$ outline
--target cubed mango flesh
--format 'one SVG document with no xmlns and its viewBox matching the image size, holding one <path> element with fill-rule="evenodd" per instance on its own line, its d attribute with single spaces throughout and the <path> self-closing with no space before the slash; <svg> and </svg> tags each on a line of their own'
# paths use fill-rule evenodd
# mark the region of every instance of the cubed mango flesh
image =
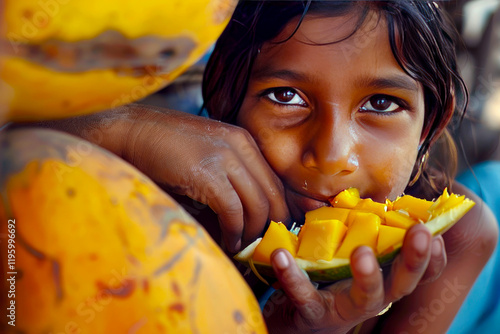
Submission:
<svg viewBox="0 0 500 334">
<path fill-rule="evenodd" d="M 402 228 L 404 229 L 408 229 L 412 226 L 419 223 L 419 221 L 405 214 L 398 211 L 387 211 L 385 217 L 385 225 Z"/>
<path fill-rule="evenodd" d="M 333 219 L 341 221 L 345 224 L 349 215 L 351 211 L 350 209 L 342 208 L 337 208 L 324 206 L 314 210 L 305 213 L 305 223 L 307 223 L 316 220 L 329 220 Z"/>
<path fill-rule="evenodd" d="M 379 229 L 379 233 L 377 243 L 377 254 L 382 254 L 383 252 L 393 250 L 391 249 L 403 242 L 404 237 L 406 233 L 406 230 L 401 228 L 390 226 L 380 225 Z"/>
<path fill-rule="evenodd" d="M 271 263 L 270 258 L 273 251 L 279 248 L 287 249 L 295 258 L 298 242 L 297 236 L 289 231 L 285 225 L 279 222 L 271 221 L 270 225 L 261 241 L 256 247 L 252 257 L 253 261 L 269 264 Z"/>
<path fill-rule="evenodd" d="M 461 196 L 456 194 L 452 194 L 448 196 L 447 197 L 447 198 L 441 200 L 441 198 L 436 201 L 436 205 L 431 206 L 429 209 L 430 213 L 431 211 L 432 216 L 436 216 L 446 211 L 447 211 L 460 204 L 465 200 L 465 196 L 463 195 Z"/>
<path fill-rule="evenodd" d="M 444 203 L 448 200 L 450 196 L 447 190 L 447 188 L 445 188 L 443 192 L 439 197 L 439 198 L 434 201 L 432 205 L 429 209 L 430 212 L 437 212 L 439 207 L 444 205 Z"/>
<path fill-rule="evenodd" d="M 319 259 L 328 261 L 332 259 L 335 252 L 344 238 L 347 228 L 342 221 L 334 219 L 327 220 L 319 220 L 307 221 L 304 225 L 299 235 L 299 245 L 297 253 L 297 257 L 312 261 L 321 260 Z"/>
<path fill-rule="evenodd" d="M 414 218 L 419 219 L 425 222 L 429 219 L 430 215 L 429 208 L 432 206 L 433 202 L 411 196 L 412 195 L 405 195 L 398 198 L 393 202 L 393 210 L 397 211 L 402 210 L 408 212 L 410 216 Z"/>
<path fill-rule="evenodd" d="M 347 231 L 343 242 L 335 254 L 335 257 L 340 258 L 349 258 L 353 250 L 357 247 L 363 245 L 369 246 L 375 251 L 377 242 L 379 227 L 381 224 L 381 219 L 377 214 L 362 212 L 358 212 L 355 218 L 352 222 Z"/>
<path fill-rule="evenodd" d="M 333 207 L 342 208 L 354 208 L 359 201 L 360 199 L 359 190 L 355 188 L 349 188 L 344 190 L 337 195 L 332 199 L 330 199 L 330 203 L 331 203 Z"/>
<path fill-rule="evenodd" d="M 353 209 L 358 210 L 370 212 L 376 214 L 383 219 L 387 210 L 387 204 L 383 203 L 376 202 L 371 199 L 367 198 L 368 199 L 363 199 L 359 200 L 359 201 Z"/>
</svg>

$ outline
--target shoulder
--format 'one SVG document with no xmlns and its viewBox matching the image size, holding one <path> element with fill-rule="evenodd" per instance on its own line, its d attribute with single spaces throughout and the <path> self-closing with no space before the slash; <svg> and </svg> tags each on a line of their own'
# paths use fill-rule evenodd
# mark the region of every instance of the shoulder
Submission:
<svg viewBox="0 0 500 334">
<path fill-rule="evenodd" d="M 498 223 L 492 211 L 484 201 L 468 188 L 461 183 L 455 182 L 452 186 L 452 191 L 457 194 L 464 195 L 474 201 L 476 205 L 456 224 L 446 233 L 442 236 L 445 240 L 448 256 L 449 258 L 466 253 L 482 254 L 485 259 L 489 258 L 497 243 L 498 239 Z"/>
</svg>

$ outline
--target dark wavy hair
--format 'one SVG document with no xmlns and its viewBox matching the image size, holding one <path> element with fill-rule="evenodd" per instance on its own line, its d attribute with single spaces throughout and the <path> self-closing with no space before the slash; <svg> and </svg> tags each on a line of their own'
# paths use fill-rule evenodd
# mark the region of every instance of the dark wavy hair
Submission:
<svg viewBox="0 0 500 334">
<path fill-rule="evenodd" d="M 456 149 L 446 129 L 454 114 L 462 116 L 466 110 L 468 92 L 457 68 L 456 51 L 456 43 L 458 35 L 451 21 L 435 2 L 401 0 L 385 1 L 269 1 L 242 0 L 238 5 L 228 25 L 218 40 L 205 70 L 202 89 L 205 107 L 212 118 L 227 122 L 234 123 L 245 96 L 254 61 L 263 44 L 275 38 L 293 18 L 300 18 L 293 33 L 280 43 L 290 39 L 299 27 L 306 14 L 321 16 L 340 16 L 357 10 L 359 19 L 354 30 L 342 40 L 346 39 L 353 35 L 362 24 L 370 11 L 375 11 L 387 21 L 390 44 L 395 58 L 403 70 L 411 77 L 422 84 L 424 93 L 425 109 L 424 125 L 422 134 L 425 138 L 419 150 L 414 173 L 418 173 L 432 145 L 440 138 L 447 138 L 448 152 L 455 152 L 442 164 L 437 163 L 427 165 L 417 184 L 406 191 L 417 190 L 430 198 L 445 185 L 449 184 L 456 170 Z"/>
</svg>

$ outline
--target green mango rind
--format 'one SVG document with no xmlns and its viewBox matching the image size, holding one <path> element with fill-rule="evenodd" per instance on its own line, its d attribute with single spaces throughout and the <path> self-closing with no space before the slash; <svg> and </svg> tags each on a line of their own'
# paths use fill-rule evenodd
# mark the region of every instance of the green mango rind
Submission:
<svg viewBox="0 0 500 334">
<path fill-rule="evenodd" d="M 345 259 L 335 258 L 330 261 L 319 260 L 317 261 L 312 261 L 296 258 L 296 262 L 300 268 L 306 271 L 311 281 L 320 282 L 333 282 L 352 277 L 349 259 Z M 426 222 L 425 224 L 433 236 L 439 235 L 444 233 L 463 217 L 475 204 L 472 200 L 466 198 L 462 203 L 442 213 Z M 377 259 L 381 266 L 389 265 L 399 253 L 402 247 L 402 242 L 392 247 L 383 253 L 378 255 Z M 251 258 L 256 247 L 262 238 L 259 238 L 235 256 L 234 259 L 248 266 L 248 261 Z M 273 269 L 269 264 L 257 262 L 252 263 L 261 276 L 275 277 Z"/>
</svg>

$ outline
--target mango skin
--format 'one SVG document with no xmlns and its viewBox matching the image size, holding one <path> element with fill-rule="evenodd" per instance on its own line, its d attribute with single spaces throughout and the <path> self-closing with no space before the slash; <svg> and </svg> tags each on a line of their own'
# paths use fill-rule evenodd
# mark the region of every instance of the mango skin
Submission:
<svg viewBox="0 0 500 334">
<path fill-rule="evenodd" d="M 5 275 L 7 271 L 7 220 L 15 220 L 16 260 L 16 327 L 7 325 L 8 318 L 2 317 L 0 327 L 2 333 L 229 333 L 267 333 L 265 325 L 253 294 L 233 265 L 200 225 L 150 180 L 134 168 L 110 153 L 77 138 L 54 131 L 31 129 L 0 132 L 0 144 L 2 148 L 0 182 L 0 249 L 2 269 L 2 308 L 6 308 L 8 287 Z"/>
<path fill-rule="evenodd" d="M 3 42 L 0 51 L 0 123 L 7 121 L 29 121 L 70 117 L 108 109 L 136 101 L 160 89 L 173 80 L 201 57 L 215 41 L 227 24 L 236 4 L 237 0 L 200 0 L 180 1 L 146 0 L 138 2 L 134 0 L 5 0 L 0 2 L 0 38 Z"/>
</svg>

